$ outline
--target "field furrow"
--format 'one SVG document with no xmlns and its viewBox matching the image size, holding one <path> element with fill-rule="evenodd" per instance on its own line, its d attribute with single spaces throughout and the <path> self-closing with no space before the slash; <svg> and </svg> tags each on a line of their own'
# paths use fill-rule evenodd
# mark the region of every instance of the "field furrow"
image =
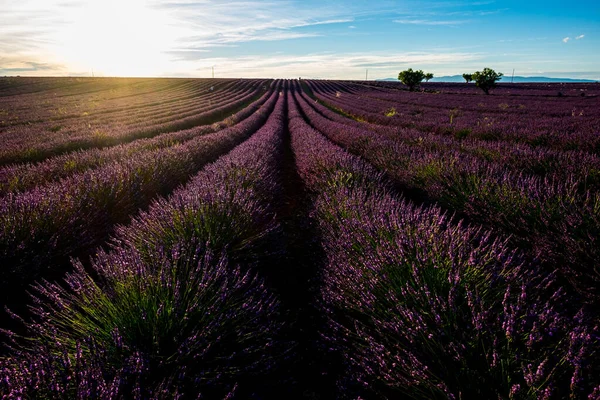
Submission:
<svg viewBox="0 0 600 400">
<path fill-rule="evenodd" d="M 262 79 L 112 78 L 0 78 L 0 306 L 0 398 L 274 399 L 597 399 L 600 391 L 600 94 L 597 84 L 498 84 L 488 96 L 471 84 L 422 83 L 414 92 L 396 82 Z"/>
<path fill-rule="evenodd" d="M 8 140 L 0 154 L 0 165 L 14 163 L 39 161 L 49 157 L 76 150 L 98 147 L 98 148 L 110 146 L 142 138 L 152 137 L 162 133 L 171 132 L 220 121 L 258 98 L 265 90 L 263 86 L 256 85 L 254 90 L 245 92 L 242 97 L 230 96 L 229 101 L 202 106 L 198 109 L 181 114 L 176 114 L 164 119 L 155 121 L 151 120 L 121 129 L 118 125 L 114 130 L 101 130 L 88 124 L 77 130 L 71 135 L 62 136 L 59 129 L 55 134 L 43 135 L 35 131 L 27 131 L 22 135 L 17 135 L 14 140 Z"/>
<path fill-rule="evenodd" d="M 116 224 L 126 223 L 140 208 L 145 209 L 155 197 L 168 194 L 179 185 L 185 182 L 202 167 L 235 147 L 262 126 L 274 107 L 278 94 L 274 92 L 267 104 L 249 118 L 238 124 L 215 133 L 195 137 L 182 145 L 154 150 L 67 178 L 53 184 L 37 187 L 25 192 L 7 195 L 0 200 L 0 217 L 2 229 L 0 233 L 0 257 L 3 268 L 2 285 L 5 302 L 13 301 L 13 292 L 19 292 L 35 277 L 60 277 L 70 257 L 84 257 L 107 239 Z"/>
<path fill-rule="evenodd" d="M 600 217 L 600 192 L 588 188 L 589 177 L 584 173 L 559 176 L 538 177 L 505 168 L 502 164 L 484 160 L 452 149 L 424 147 L 390 139 L 378 133 L 345 126 L 327 119 L 316 112 L 304 99 L 300 98 L 303 110 L 309 122 L 330 139 L 367 160 L 383 172 L 402 189 L 422 191 L 426 200 L 437 203 L 474 221 L 485 225 L 494 230 L 513 237 L 512 242 L 531 252 L 545 263 L 550 270 L 559 270 L 564 279 L 570 282 L 572 287 L 592 301 L 597 301 L 595 289 L 600 283 L 600 276 L 597 269 Z M 593 171 L 593 166 L 587 165 L 588 171 Z"/>
<path fill-rule="evenodd" d="M 595 340 L 581 341 L 578 335 L 582 326 L 564 309 L 569 297 L 560 287 L 560 280 L 524 260 L 505 239 L 496 239 L 483 229 L 457 223 L 436 207 L 418 207 L 395 195 L 392 182 L 365 161 L 344 151 L 306 123 L 300 106 L 290 101 L 289 121 L 293 147 L 300 176 L 314 197 L 315 211 L 327 260 L 321 275 L 321 306 L 330 323 L 321 335 L 347 361 L 348 369 L 340 383 L 342 393 L 363 398 L 426 398 L 493 397 L 500 393 L 508 394 L 516 387 L 534 387 L 538 390 L 548 385 L 562 398 L 584 390 L 591 394 L 594 386 L 572 388 L 580 372 L 579 365 L 592 365 L 589 352 L 594 353 Z M 574 346 L 579 346 L 581 358 L 573 363 L 561 363 Z M 528 368 L 540 372 L 540 365 L 549 367 L 534 378 L 517 360 L 528 359 Z"/>
<path fill-rule="evenodd" d="M 243 390 L 265 389 L 255 380 L 279 362 L 285 347 L 278 333 L 282 326 L 278 300 L 267 288 L 261 275 L 261 266 L 270 255 L 261 250 L 280 229 L 272 208 L 280 191 L 280 157 L 284 131 L 285 97 L 276 95 L 277 103 L 263 126 L 248 140 L 204 169 L 168 198 L 155 201 L 148 211 L 135 218 L 130 225 L 120 228 L 115 239 L 117 245 L 108 253 L 102 253 L 93 259 L 94 279 L 79 263 L 67 280 L 67 289 L 53 283 L 39 286 L 40 298 L 58 300 L 64 307 L 48 302 L 36 309 L 36 322 L 28 325 L 41 340 L 34 344 L 38 351 L 24 353 L 39 369 L 22 370 L 19 364 L 9 362 L 3 365 L 3 375 L 19 373 L 19 384 L 38 388 L 35 394 L 50 396 L 57 394 L 52 376 L 39 379 L 46 365 L 63 362 L 77 352 L 91 350 L 86 344 L 91 336 L 95 338 L 95 348 L 103 350 L 94 361 L 102 364 L 102 377 L 98 375 L 90 362 L 78 373 L 88 378 L 77 386 L 68 384 L 64 391 L 93 390 L 127 395 L 132 388 L 126 382 L 132 378 L 137 380 L 136 390 L 144 396 L 154 397 L 168 391 L 199 390 L 205 396 L 222 397 L 241 384 Z M 136 369 L 103 355 L 115 351 L 144 359 L 144 375 L 140 376 Z M 49 348 L 44 339 L 46 335 L 62 337 Z M 62 359 L 52 357 L 53 353 L 62 354 Z"/>
<path fill-rule="evenodd" d="M 598 114 L 600 98 L 596 95 L 574 100 L 559 98 L 551 98 L 533 110 L 529 110 L 529 102 L 511 107 L 507 99 L 494 99 L 496 108 L 491 112 L 484 102 L 489 102 L 488 98 L 469 99 L 477 103 L 478 110 L 470 111 L 463 97 L 449 98 L 443 95 L 437 95 L 439 107 L 427 107 L 418 103 L 405 100 L 405 104 L 390 100 L 383 100 L 349 90 L 346 86 L 309 80 L 308 84 L 319 99 L 333 108 L 341 111 L 354 118 L 381 125 L 415 128 L 421 131 L 439 134 L 453 134 L 457 132 L 469 137 L 490 141 L 501 140 L 553 148 L 559 150 L 581 150 L 597 154 L 600 150 Z M 528 110 L 527 118 L 523 118 L 522 109 Z M 413 96 L 404 92 L 401 96 Z"/>
<path fill-rule="evenodd" d="M 249 117 L 264 105 L 268 98 L 272 95 L 272 91 L 267 91 L 258 100 L 222 121 L 209 125 L 203 125 L 196 127 L 158 135 L 152 138 L 138 139 L 128 143 L 105 148 L 95 148 L 77 151 L 50 158 L 42 162 L 11 165 L 0 168 L 0 196 L 12 192 L 20 192 L 45 183 L 58 180 L 90 169 L 97 168 L 103 165 L 130 157 L 138 156 L 144 152 L 169 147 L 180 145 L 197 136 L 215 132 L 242 121 Z"/>
</svg>

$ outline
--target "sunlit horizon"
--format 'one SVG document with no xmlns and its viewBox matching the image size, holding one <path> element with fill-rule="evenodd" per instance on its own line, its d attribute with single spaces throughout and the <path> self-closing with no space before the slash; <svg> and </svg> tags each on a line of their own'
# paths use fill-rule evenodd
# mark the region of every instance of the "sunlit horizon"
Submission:
<svg viewBox="0 0 600 400">
<path fill-rule="evenodd" d="M 0 75 L 41 76 L 212 77 L 229 78 L 296 77 L 342 79 L 379 79 L 397 76 L 398 71 L 410 67 L 426 70 L 438 76 L 455 75 L 488 67 L 510 74 L 514 68 L 517 75 L 600 79 L 599 32 L 598 5 L 586 1 L 565 8 L 556 1 L 524 5 L 513 1 L 449 2 L 408 1 L 358 2 L 337 1 L 322 3 L 311 1 L 189 1 L 109 0 L 101 2 L 90 0 L 59 1 L 27 0 L 2 0 L 0 6 Z"/>
<path fill-rule="evenodd" d="M 168 59 L 164 53 L 172 43 L 174 37 L 173 28 L 168 25 L 168 20 L 156 11 L 145 7 L 142 1 L 120 1 L 113 0 L 98 2 L 90 1 L 86 6 L 74 10 L 72 18 L 75 22 L 60 33 L 54 52 L 74 70 L 92 71 L 99 75 L 128 76 L 151 76 L 161 74 L 164 69 L 168 68 Z"/>
</svg>

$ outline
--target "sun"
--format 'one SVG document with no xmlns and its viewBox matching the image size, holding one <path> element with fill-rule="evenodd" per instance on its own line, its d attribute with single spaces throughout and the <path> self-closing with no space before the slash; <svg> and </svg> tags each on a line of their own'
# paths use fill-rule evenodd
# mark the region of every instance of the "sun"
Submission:
<svg viewBox="0 0 600 400">
<path fill-rule="evenodd" d="M 148 2 L 141 0 L 105 0 L 101 1 L 91 0 L 70 11 L 70 23 L 62 31 L 55 43 L 57 56 L 63 59 L 70 69 L 89 72 L 99 76 L 156 76 L 161 74 L 169 64 L 168 55 L 164 52 L 176 38 L 176 26 L 168 19 L 168 15 L 148 6 Z"/>
</svg>

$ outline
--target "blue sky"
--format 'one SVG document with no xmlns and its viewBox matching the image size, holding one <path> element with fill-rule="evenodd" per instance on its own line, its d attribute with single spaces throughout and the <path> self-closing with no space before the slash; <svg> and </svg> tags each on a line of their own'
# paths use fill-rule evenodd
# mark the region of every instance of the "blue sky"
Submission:
<svg viewBox="0 0 600 400">
<path fill-rule="evenodd" d="M 216 77 L 292 77 L 346 79 L 363 79 L 368 68 L 369 79 L 395 77 L 400 70 L 410 67 L 432 72 L 437 76 L 461 74 L 489 67 L 509 75 L 514 67 L 516 75 L 586 78 L 600 80 L 600 1 L 367 1 L 272 1 L 40 0 L 0 0 L 0 75 L 23 75 L 171 76 L 210 77 L 213 65 Z"/>
</svg>

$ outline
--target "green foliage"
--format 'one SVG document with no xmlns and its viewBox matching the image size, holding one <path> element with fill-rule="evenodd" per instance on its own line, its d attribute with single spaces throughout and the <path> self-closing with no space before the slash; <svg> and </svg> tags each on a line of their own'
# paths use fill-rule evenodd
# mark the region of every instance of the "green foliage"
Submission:
<svg viewBox="0 0 600 400">
<path fill-rule="evenodd" d="M 434 74 L 432 73 L 426 73 L 424 77 L 425 81 L 427 82 L 433 78 L 434 76 Z"/>
<path fill-rule="evenodd" d="M 487 94 L 489 94 L 489 90 L 495 87 L 497 82 L 503 75 L 503 73 L 499 73 L 489 68 L 484 68 L 483 71 L 478 71 L 472 74 L 472 78 L 475 82 L 476 86 L 480 88 Z"/>
<path fill-rule="evenodd" d="M 471 133 L 471 129 L 465 128 L 463 129 L 461 129 L 454 132 L 454 137 L 459 140 L 461 140 L 465 138 Z"/>
<path fill-rule="evenodd" d="M 461 110 L 458 108 L 453 108 L 455 109 L 450 110 L 449 114 L 450 120 L 450 124 L 452 124 L 455 117 L 457 117 L 461 115 Z"/>
<path fill-rule="evenodd" d="M 406 70 L 399 73 L 398 78 L 402 83 L 408 86 L 410 91 L 414 91 L 414 88 L 418 86 L 426 77 L 426 74 L 421 70 L 412 71 L 414 69 L 410 68 Z"/>
<path fill-rule="evenodd" d="M 462 77 L 465 79 L 466 83 L 471 83 L 469 82 L 473 81 L 473 74 L 464 73 L 463 75 L 462 73 Z"/>
<path fill-rule="evenodd" d="M 390 108 L 384 112 L 384 115 L 388 117 L 393 117 L 397 112 L 395 108 L 393 107 Z"/>
</svg>

